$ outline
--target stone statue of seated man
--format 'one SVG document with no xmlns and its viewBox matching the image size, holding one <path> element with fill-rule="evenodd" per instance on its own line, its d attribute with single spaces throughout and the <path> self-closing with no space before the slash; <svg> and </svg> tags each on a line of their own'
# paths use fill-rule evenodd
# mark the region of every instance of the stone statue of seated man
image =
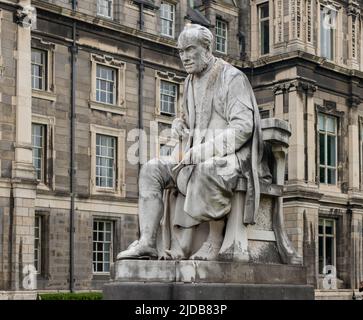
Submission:
<svg viewBox="0 0 363 320">
<path fill-rule="evenodd" d="M 262 160 L 263 148 L 259 112 L 252 88 L 246 76 L 230 64 L 212 55 L 213 35 L 207 28 L 194 24 L 188 24 L 178 38 L 178 47 L 181 60 L 188 74 L 185 83 L 183 108 L 181 117 L 173 121 L 173 130 L 181 138 L 171 157 L 151 160 L 141 168 L 139 179 L 139 213 L 140 239 L 131 244 L 128 249 L 119 253 L 116 259 L 160 258 L 157 249 L 157 236 L 165 209 L 165 189 L 175 188 L 182 200 L 173 216 L 172 222 L 175 234 L 173 245 L 162 253 L 162 257 L 172 259 L 187 259 L 216 260 L 223 241 L 226 218 L 231 209 L 231 200 L 239 178 L 243 177 L 247 182 L 243 212 L 243 221 L 245 225 L 254 224 L 259 207 L 260 197 L 260 179 L 270 181 L 271 177 L 267 164 Z M 192 245 L 197 225 L 206 222 L 209 226 L 208 235 L 198 250 L 192 253 Z"/>
</svg>

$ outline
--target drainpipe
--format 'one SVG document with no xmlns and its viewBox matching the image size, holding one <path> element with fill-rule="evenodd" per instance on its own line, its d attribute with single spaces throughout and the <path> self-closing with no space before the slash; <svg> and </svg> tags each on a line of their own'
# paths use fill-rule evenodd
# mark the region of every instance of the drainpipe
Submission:
<svg viewBox="0 0 363 320">
<path fill-rule="evenodd" d="M 139 52 L 139 62 L 138 67 L 139 71 L 138 80 L 138 118 L 139 140 L 139 157 L 138 170 L 140 173 L 141 166 L 141 162 L 143 158 L 143 154 L 144 150 L 142 150 L 143 144 L 143 137 L 141 132 L 144 128 L 143 121 L 143 86 L 144 72 L 145 66 L 144 68 L 143 49 L 143 40 L 140 39 Z M 133 2 L 139 6 L 139 30 L 142 31 L 144 30 L 144 0 L 135 0 Z"/>
<path fill-rule="evenodd" d="M 70 213 L 70 225 L 69 229 L 70 243 L 70 249 L 69 282 L 69 288 L 70 292 L 74 292 L 74 233 L 75 199 L 75 191 L 76 179 L 75 172 L 76 174 L 75 163 L 75 123 L 76 91 L 76 66 L 77 54 L 78 50 L 76 42 L 76 29 L 77 27 L 75 19 L 72 24 L 72 37 L 73 41 L 70 48 L 71 56 L 71 101 L 70 124 L 70 191 L 71 204 Z M 77 8 L 77 0 L 72 0 L 72 7 L 73 13 Z"/>
<path fill-rule="evenodd" d="M 139 164 L 138 166 L 139 172 L 141 167 L 141 160 L 144 159 L 144 154 L 145 150 L 142 149 L 143 145 L 143 136 L 140 132 L 144 129 L 143 116 L 143 106 L 144 102 L 143 95 L 143 88 L 144 72 L 145 68 L 144 63 L 144 52 L 143 41 L 144 40 L 140 39 L 139 52 L 139 62 L 138 66 L 139 72 L 138 82 L 139 86 L 138 95 L 138 118 L 139 140 Z M 144 7 L 152 10 L 156 10 L 158 8 L 151 1 L 145 0 L 134 0 L 133 3 L 139 6 L 139 30 L 144 32 L 144 26 L 145 22 L 144 17 Z"/>
</svg>

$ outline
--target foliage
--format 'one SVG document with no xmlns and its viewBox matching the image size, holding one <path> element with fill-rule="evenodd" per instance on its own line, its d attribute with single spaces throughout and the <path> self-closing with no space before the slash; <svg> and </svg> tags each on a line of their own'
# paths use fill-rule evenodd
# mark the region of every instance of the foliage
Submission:
<svg viewBox="0 0 363 320">
<path fill-rule="evenodd" d="M 38 294 L 37 299 L 40 300 L 102 300 L 103 297 L 101 292 L 83 292 L 81 293 L 46 293 Z"/>
</svg>

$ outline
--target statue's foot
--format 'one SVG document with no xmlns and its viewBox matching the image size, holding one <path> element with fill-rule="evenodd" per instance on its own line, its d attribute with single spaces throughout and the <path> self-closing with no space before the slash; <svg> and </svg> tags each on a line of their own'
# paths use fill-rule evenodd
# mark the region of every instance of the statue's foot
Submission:
<svg viewBox="0 0 363 320">
<path fill-rule="evenodd" d="M 118 254 L 116 260 L 129 259 L 144 259 L 157 258 L 158 256 L 157 251 L 156 249 L 149 246 L 143 244 L 136 240 L 128 247 L 128 249 L 123 251 Z"/>
<path fill-rule="evenodd" d="M 188 259 L 182 251 L 174 250 L 165 250 L 165 255 L 163 256 L 165 260 L 183 260 Z"/>
<path fill-rule="evenodd" d="M 220 248 L 220 246 L 210 242 L 206 241 L 197 252 L 190 257 L 191 260 L 206 260 L 210 261 L 214 260 L 218 260 L 218 255 Z"/>
</svg>

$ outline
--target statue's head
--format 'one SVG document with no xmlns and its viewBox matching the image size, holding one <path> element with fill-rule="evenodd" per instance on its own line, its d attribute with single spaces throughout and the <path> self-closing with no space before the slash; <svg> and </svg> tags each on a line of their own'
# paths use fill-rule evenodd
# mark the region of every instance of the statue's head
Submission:
<svg viewBox="0 0 363 320">
<path fill-rule="evenodd" d="M 178 39 L 178 44 L 179 54 L 185 69 L 190 74 L 197 74 L 203 71 L 207 67 L 208 63 L 213 56 L 212 53 L 213 36 L 211 32 L 206 28 L 200 25 L 196 24 L 187 24 L 184 28 L 180 35 Z"/>
</svg>

